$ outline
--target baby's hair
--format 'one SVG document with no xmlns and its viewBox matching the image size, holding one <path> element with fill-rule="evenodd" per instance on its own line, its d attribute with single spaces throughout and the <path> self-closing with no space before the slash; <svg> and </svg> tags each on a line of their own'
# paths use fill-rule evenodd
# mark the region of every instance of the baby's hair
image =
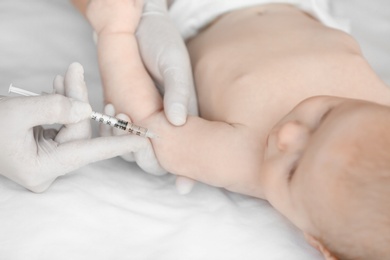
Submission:
<svg viewBox="0 0 390 260">
<path fill-rule="evenodd" d="M 335 227 L 330 227 L 327 225 L 318 225 L 318 227 L 323 226 L 318 239 L 329 249 L 338 260 L 379 260 L 388 259 L 390 255 L 390 142 L 390 108 L 384 108 L 383 114 L 381 121 L 371 122 L 361 129 L 363 135 L 348 142 L 350 154 L 348 156 L 348 162 L 345 166 L 341 174 L 340 183 L 348 196 L 349 200 L 345 205 L 345 209 L 335 213 L 335 222 L 342 223 Z M 322 224 L 327 221 L 320 220 Z M 337 219 L 339 216 L 341 220 Z"/>
</svg>

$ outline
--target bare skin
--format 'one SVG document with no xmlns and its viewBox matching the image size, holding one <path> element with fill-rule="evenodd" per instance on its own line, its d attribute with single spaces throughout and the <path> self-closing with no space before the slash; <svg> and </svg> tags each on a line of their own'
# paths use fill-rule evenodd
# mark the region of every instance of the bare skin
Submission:
<svg viewBox="0 0 390 260">
<path fill-rule="evenodd" d="M 388 108 L 390 101 L 390 93 L 387 87 L 375 74 L 364 59 L 356 42 L 347 34 L 324 26 L 308 15 L 292 6 L 280 4 L 264 5 L 231 12 L 221 17 L 188 42 L 188 47 L 192 61 L 201 117 L 190 117 L 182 128 L 171 125 L 164 116 L 161 99 L 140 60 L 134 34 L 140 12 L 140 1 L 93 0 L 87 10 L 87 16 L 99 36 L 98 45 L 99 63 L 104 85 L 106 101 L 113 103 L 117 110 L 126 114 L 136 123 L 151 129 L 161 137 L 151 140 L 157 156 L 162 166 L 170 172 L 236 192 L 269 200 L 274 206 L 305 232 L 312 241 L 316 231 L 307 211 L 303 207 L 293 208 L 302 200 L 299 185 L 295 194 L 290 194 L 288 186 L 289 174 L 292 169 L 317 169 L 321 160 L 308 160 L 305 151 L 326 147 L 325 136 L 337 130 L 352 115 L 351 111 L 369 111 L 358 113 L 363 119 L 376 115 L 375 111 Z M 312 133 L 324 127 L 319 123 L 332 107 L 346 107 L 353 109 L 328 118 L 328 129 L 321 138 Z M 336 143 L 344 138 L 345 134 L 338 134 L 329 142 Z M 318 247 L 329 260 L 334 258 L 324 247 Z M 330 151 L 319 154 L 321 158 L 334 157 Z M 321 185 L 320 179 L 314 177 L 310 185 Z M 356 133 L 364 134 L 362 126 Z M 319 199 L 326 200 L 319 195 Z"/>
<path fill-rule="evenodd" d="M 168 130 L 162 136 L 173 134 L 172 139 L 178 140 L 177 144 L 173 141 L 156 146 L 156 152 L 161 162 L 170 162 L 165 165 L 172 172 L 185 175 L 213 185 L 225 187 L 230 190 L 254 196 L 264 198 L 263 187 L 260 180 L 262 161 L 267 137 L 273 127 L 279 121 L 301 101 L 313 96 L 322 95 L 336 96 L 374 101 L 383 104 L 389 104 L 390 98 L 388 89 L 376 76 L 362 57 L 359 47 L 351 37 L 342 32 L 327 28 L 304 13 L 292 7 L 283 5 L 268 5 L 233 12 L 222 17 L 193 39 L 189 41 L 188 46 L 192 60 L 201 116 L 208 121 L 194 118 L 194 125 L 188 124 L 182 129 Z M 188 133 L 190 140 L 184 142 L 181 137 L 185 138 Z M 201 151 L 208 151 L 203 157 Z M 187 147 L 194 147 L 189 152 Z M 173 156 L 172 151 L 179 151 Z"/>
<path fill-rule="evenodd" d="M 353 132 L 356 138 L 364 139 L 374 121 L 381 122 L 389 118 L 389 114 L 377 112 L 383 110 L 389 112 L 390 94 L 387 86 L 379 79 L 366 62 L 355 40 L 345 33 L 325 27 L 311 17 L 290 6 L 282 5 L 266 5 L 233 12 L 221 17 L 188 43 L 195 77 L 201 116 L 206 119 L 222 121 L 241 126 L 251 133 L 247 138 L 252 138 L 257 146 L 255 150 L 259 169 L 255 168 L 260 178 L 258 192 L 254 195 L 266 199 L 304 232 L 309 242 L 323 253 L 328 260 L 335 257 L 316 238 L 319 234 L 313 219 L 312 209 L 321 207 L 324 211 L 319 211 L 329 219 L 329 226 L 343 228 L 343 224 L 338 223 L 324 205 L 333 204 L 350 212 L 358 212 L 356 208 L 351 209 L 349 195 L 336 187 L 346 181 L 343 175 L 337 175 L 347 163 L 348 159 L 340 160 L 340 153 L 349 154 L 345 141 L 351 135 L 350 126 L 354 123 Z M 329 161 L 339 161 L 339 166 L 333 169 L 334 174 L 328 175 Z M 326 124 L 319 124 L 325 114 L 328 118 Z"/>
</svg>

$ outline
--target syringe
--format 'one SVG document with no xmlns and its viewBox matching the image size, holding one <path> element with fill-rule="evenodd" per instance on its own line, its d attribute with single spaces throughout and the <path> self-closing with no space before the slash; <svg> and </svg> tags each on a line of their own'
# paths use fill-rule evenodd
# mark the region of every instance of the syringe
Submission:
<svg viewBox="0 0 390 260">
<path fill-rule="evenodd" d="M 156 138 L 157 136 L 149 130 L 147 128 L 138 126 L 132 123 L 110 116 L 93 111 L 92 110 L 91 119 L 92 119 L 100 123 L 102 123 L 128 132 L 142 137 L 152 138 Z M 25 96 L 39 96 L 39 94 L 29 91 L 16 87 L 11 84 L 9 87 L 9 93 L 13 93 Z"/>
</svg>

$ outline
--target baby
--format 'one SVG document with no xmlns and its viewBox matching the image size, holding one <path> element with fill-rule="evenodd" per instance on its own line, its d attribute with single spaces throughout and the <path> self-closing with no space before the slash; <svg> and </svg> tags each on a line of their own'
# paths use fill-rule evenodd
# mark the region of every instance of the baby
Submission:
<svg viewBox="0 0 390 260">
<path fill-rule="evenodd" d="M 291 5 L 281 4 L 262 5 L 234 11 L 221 16 L 187 43 L 193 66 L 201 117 L 190 117 L 183 127 L 172 126 L 164 116 L 162 101 L 139 56 L 135 33 L 142 9 L 142 0 L 91 0 L 85 12 L 98 37 L 98 55 L 106 102 L 113 103 L 117 110 L 130 116 L 133 122 L 149 128 L 161 137 L 151 140 L 160 164 L 170 172 L 233 191 L 267 200 L 304 232 L 308 241 L 322 252 L 326 259 L 388 259 L 390 238 L 390 153 L 386 152 L 390 144 L 390 91 L 377 77 L 364 59 L 356 42 L 347 34 L 324 26 L 312 17 Z"/>
</svg>

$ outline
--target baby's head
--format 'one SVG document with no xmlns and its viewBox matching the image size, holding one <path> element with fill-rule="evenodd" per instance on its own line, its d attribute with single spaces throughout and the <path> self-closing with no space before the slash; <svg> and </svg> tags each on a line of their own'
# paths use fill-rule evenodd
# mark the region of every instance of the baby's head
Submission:
<svg viewBox="0 0 390 260">
<path fill-rule="evenodd" d="M 369 102 L 342 98 L 321 96 L 308 99 L 302 102 L 274 127 L 269 136 L 262 175 L 265 195 L 271 204 L 302 230 L 310 243 L 324 253 L 327 259 L 368 259 L 373 260 L 390 258 L 390 175 L 390 108 Z"/>
</svg>

